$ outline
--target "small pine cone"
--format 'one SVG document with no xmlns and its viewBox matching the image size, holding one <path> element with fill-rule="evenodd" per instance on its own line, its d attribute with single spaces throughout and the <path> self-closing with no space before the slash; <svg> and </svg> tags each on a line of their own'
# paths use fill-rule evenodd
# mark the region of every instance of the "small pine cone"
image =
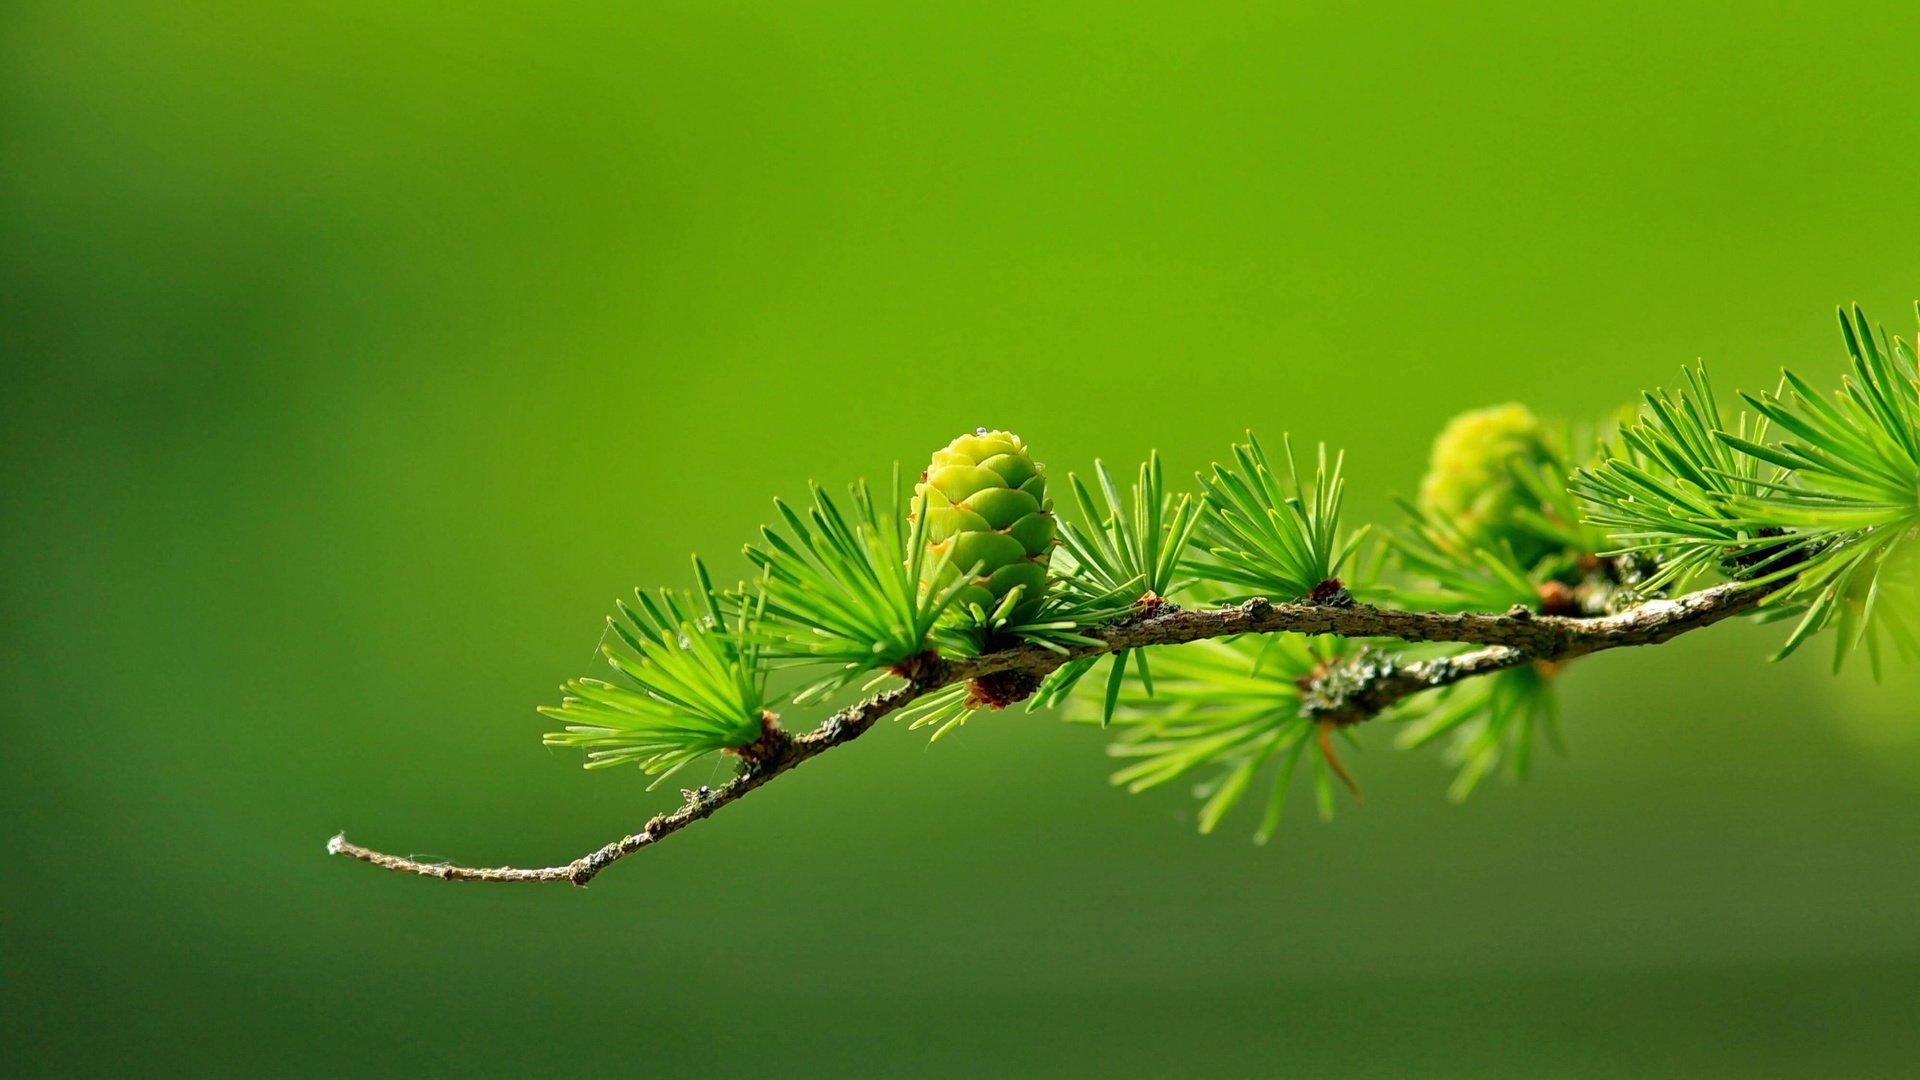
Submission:
<svg viewBox="0 0 1920 1080">
<path fill-rule="evenodd" d="M 976 564 L 980 566 L 970 585 L 960 591 L 957 602 L 992 611 L 1016 585 L 1025 587 L 1013 615 L 1017 623 L 1037 610 L 1048 585 L 1048 563 L 1055 540 L 1055 526 L 1042 465 L 1032 460 L 1018 435 L 983 429 L 957 438 L 936 453 L 915 492 L 926 496 L 929 567 L 944 553 L 952 556 L 939 579 L 924 582 L 930 588 L 944 588 Z"/>
<path fill-rule="evenodd" d="M 1516 465 L 1527 467 L 1553 462 L 1543 425 L 1528 409 L 1515 403 L 1462 413 L 1451 420 L 1433 443 L 1428 470 L 1422 480 L 1418 499 L 1421 509 L 1456 526 L 1467 539 L 1494 547 L 1502 538 L 1511 543 L 1522 564 L 1531 567 L 1554 550 L 1549 542 L 1515 526 L 1515 514 L 1527 497 L 1516 487 L 1510 470 Z"/>
</svg>

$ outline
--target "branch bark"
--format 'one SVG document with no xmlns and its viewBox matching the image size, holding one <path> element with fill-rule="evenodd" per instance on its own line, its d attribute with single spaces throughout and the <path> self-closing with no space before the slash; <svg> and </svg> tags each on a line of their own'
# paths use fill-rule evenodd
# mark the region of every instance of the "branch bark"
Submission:
<svg viewBox="0 0 1920 1080">
<path fill-rule="evenodd" d="M 1013 672 L 1042 677 L 1071 660 L 1119 650 L 1244 634 L 1281 632 L 1483 646 L 1465 653 L 1408 663 L 1379 662 L 1346 681 L 1340 693 L 1311 707 L 1315 718 L 1343 725 L 1361 723 L 1408 696 L 1502 669 L 1538 661 L 1561 662 L 1609 649 L 1656 644 L 1748 611 L 1783 583 L 1728 583 L 1669 600 L 1651 600 L 1617 614 L 1596 618 L 1538 616 L 1520 607 L 1505 615 L 1398 611 L 1361 605 L 1276 604 L 1259 598 L 1225 608 L 1186 611 L 1167 604 L 1091 634 L 1102 641 L 1062 654 L 1031 644 L 958 661 L 930 657 L 915 665 L 907 682 L 835 713 L 810 733 L 770 741 L 736 776 L 718 787 L 684 791 L 683 806 L 650 819 L 643 828 L 567 864 L 538 868 L 478 868 L 420 861 L 364 848 L 335 835 L 326 850 L 394 871 L 451 881 L 563 881 L 583 887 L 609 865 L 707 817 L 809 759 L 860 737 L 880 719 L 941 688 L 985 676 Z"/>
</svg>

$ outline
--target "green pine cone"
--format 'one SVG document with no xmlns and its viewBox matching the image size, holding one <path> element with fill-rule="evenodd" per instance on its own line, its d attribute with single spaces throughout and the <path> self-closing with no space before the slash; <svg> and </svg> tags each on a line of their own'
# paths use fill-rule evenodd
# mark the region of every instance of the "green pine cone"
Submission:
<svg viewBox="0 0 1920 1080">
<path fill-rule="evenodd" d="M 936 451 L 915 492 L 926 496 L 929 571 L 943 554 L 952 554 L 938 578 L 923 582 L 930 588 L 943 589 L 977 565 L 970 584 L 960 591 L 956 602 L 992 612 L 1015 586 L 1025 587 L 1011 615 L 1016 624 L 1035 613 L 1049 584 L 1048 564 L 1055 537 L 1055 523 L 1046 493 L 1044 466 L 1032 460 L 1019 437 L 1009 432 L 981 430 L 954 439 L 946 448 Z"/>
<path fill-rule="evenodd" d="M 1428 471 L 1422 479 L 1418 502 L 1422 511 L 1455 524 L 1467 539 L 1495 548 L 1502 539 L 1511 544 L 1521 564 L 1531 568 L 1557 548 L 1551 541 L 1516 525 L 1515 512 L 1525 506 L 1528 496 L 1516 486 L 1511 469 L 1555 462 L 1546 427 L 1528 410 L 1517 403 L 1464 412 L 1451 420 L 1433 443 Z"/>
</svg>

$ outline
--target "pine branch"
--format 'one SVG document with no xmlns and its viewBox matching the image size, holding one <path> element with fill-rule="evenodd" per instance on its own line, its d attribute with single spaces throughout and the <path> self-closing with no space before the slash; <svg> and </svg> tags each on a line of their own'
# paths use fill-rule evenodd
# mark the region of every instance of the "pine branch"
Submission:
<svg viewBox="0 0 1920 1080">
<path fill-rule="evenodd" d="M 1116 651 L 1254 633 L 1292 633 L 1485 646 L 1467 653 L 1416 662 L 1377 661 L 1316 679 L 1310 710 L 1315 720 L 1342 726 L 1360 723 L 1413 694 L 1531 662 L 1561 662 L 1610 649 L 1658 644 L 1750 610 L 1789 581 L 1722 584 L 1672 600 L 1650 600 L 1617 614 L 1596 618 L 1541 616 L 1519 607 L 1504 615 L 1398 611 L 1362 605 L 1274 604 L 1262 598 L 1220 609 L 1182 610 L 1165 603 L 1146 605 L 1127 621 L 1086 632 L 1099 642 L 1063 652 L 1028 644 L 956 661 L 927 654 L 904 665 L 905 683 L 835 713 L 812 732 L 790 737 L 769 721 L 759 742 L 733 752 L 742 758 L 740 773 L 719 787 L 684 792 L 687 801 L 674 812 L 655 816 L 640 830 L 565 865 L 537 868 L 469 868 L 385 854 L 333 837 L 326 850 L 394 871 L 453 881 L 564 881 L 583 887 L 609 865 L 707 817 L 809 759 L 860 737 L 882 718 L 941 688 L 1005 672 L 1043 677 L 1068 662 Z"/>
</svg>

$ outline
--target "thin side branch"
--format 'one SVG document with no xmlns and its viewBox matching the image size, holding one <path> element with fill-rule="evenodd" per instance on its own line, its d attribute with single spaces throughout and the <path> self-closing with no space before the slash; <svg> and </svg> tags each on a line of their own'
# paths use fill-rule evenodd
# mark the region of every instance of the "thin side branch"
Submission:
<svg viewBox="0 0 1920 1080">
<path fill-rule="evenodd" d="M 1566 662 L 1585 655 L 1618 648 L 1657 644 L 1750 610 L 1781 584 L 1752 585 L 1733 583 L 1703 590 L 1674 600 L 1652 600 L 1611 616 L 1587 619 L 1514 615 L 1501 618 L 1546 629 L 1546 634 L 1532 643 L 1498 644 L 1461 654 L 1402 664 L 1382 663 L 1356 674 L 1337 697 L 1310 709 L 1315 718 L 1345 726 L 1369 720 L 1405 697 L 1529 662 Z"/>
<path fill-rule="evenodd" d="M 1042 677 L 1069 661 L 1113 651 L 1245 634 L 1282 632 L 1485 646 L 1462 654 L 1403 664 L 1380 662 L 1351 677 L 1337 696 L 1311 707 L 1315 718 L 1343 725 L 1363 722 L 1410 695 L 1534 661 L 1559 662 L 1614 648 L 1653 645 L 1750 610 L 1782 583 L 1723 584 L 1671 600 L 1651 600 L 1614 615 L 1596 618 L 1537 616 L 1521 608 L 1504 615 L 1396 611 L 1358 605 L 1275 604 L 1259 598 L 1227 608 L 1185 611 L 1166 604 L 1091 634 L 1102 641 L 1064 654 L 1030 644 L 962 660 L 927 658 L 915 665 L 908 682 L 839 711 L 809 734 L 762 741 L 737 775 L 719 787 L 684 792 L 686 802 L 673 812 L 655 816 L 642 828 L 568 864 L 541 868 L 470 868 L 386 854 L 348 842 L 342 833 L 330 839 L 326 850 L 390 870 L 452 881 L 564 881 L 583 887 L 608 866 L 712 814 L 812 757 L 858 738 L 882 718 L 943 687 L 996 673 L 1019 672 Z"/>
</svg>

